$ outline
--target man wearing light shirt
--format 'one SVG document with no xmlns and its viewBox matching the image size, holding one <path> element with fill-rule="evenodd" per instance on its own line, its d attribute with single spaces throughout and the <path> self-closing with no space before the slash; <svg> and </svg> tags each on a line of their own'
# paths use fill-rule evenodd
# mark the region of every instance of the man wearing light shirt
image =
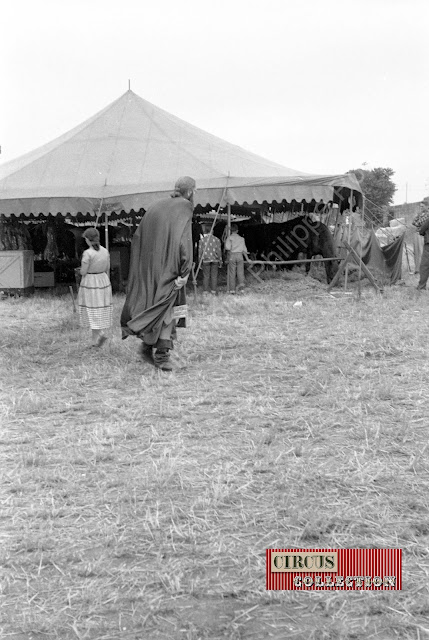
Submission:
<svg viewBox="0 0 429 640">
<path fill-rule="evenodd" d="M 233 224 L 231 226 L 231 234 L 227 239 L 225 243 L 225 249 L 228 253 L 227 255 L 228 271 L 228 277 L 229 293 L 233 294 L 236 293 L 236 277 L 238 281 L 237 293 L 242 293 L 245 285 L 244 270 L 244 259 L 248 260 L 248 251 L 244 240 L 238 233 L 238 229 L 237 225 Z"/>
</svg>

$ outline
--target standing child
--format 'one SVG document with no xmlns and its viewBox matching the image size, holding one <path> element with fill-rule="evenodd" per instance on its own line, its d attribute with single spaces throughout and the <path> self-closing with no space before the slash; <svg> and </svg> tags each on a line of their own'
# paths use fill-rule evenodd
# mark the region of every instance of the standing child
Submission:
<svg viewBox="0 0 429 640">
<path fill-rule="evenodd" d="M 80 284 L 78 296 L 80 326 L 92 329 L 92 347 L 101 347 L 107 339 L 102 330 L 112 327 L 112 291 L 109 277 L 110 265 L 110 258 L 109 253 L 104 247 L 100 246 L 100 239 L 99 232 L 94 228 L 89 228 L 82 234 L 88 246 L 82 256 L 80 272 L 82 279 Z"/>
<path fill-rule="evenodd" d="M 227 252 L 228 276 L 229 294 L 235 294 L 236 290 L 236 277 L 237 275 L 238 283 L 237 292 L 242 294 L 245 286 L 244 267 L 244 257 L 248 262 L 248 251 L 244 240 L 238 233 L 238 226 L 232 223 L 231 228 L 231 234 L 227 239 L 225 243 L 225 248 Z"/>
<path fill-rule="evenodd" d="M 199 243 L 199 262 L 202 260 L 203 272 L 203 294 L 208 295 L 210 289 L 211 295 L 217 295 L 218 270 L 219 266 L 222 266 L 222 252 L 220 240 L 211 233 L 211 224 L 203 224 L 203 230 L 204 234 Z"/>
</svg>

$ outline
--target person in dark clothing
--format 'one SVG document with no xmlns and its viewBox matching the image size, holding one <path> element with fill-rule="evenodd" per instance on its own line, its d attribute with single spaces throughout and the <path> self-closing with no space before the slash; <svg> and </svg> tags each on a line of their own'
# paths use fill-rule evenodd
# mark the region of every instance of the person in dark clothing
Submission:
<svg viewBox="0 0 429 640">
<path fill-rule="evenodd" d="M 429 277 L 429 217 L 421 225 L 419 229 L 419 234 L 424 237 L 424 244 L 420 262 L 419 272 L 420 276 L 419 282 L 417 286 L 417 290 L 422 290 L 426 289 L 426 285 Z"/>
<path fill-rule="evenodd" d="M 192 231 L 193 199 L 196 188 L 195 181 L 189 177 L 181 177 L 176 183 L 174 191 L 169 198 L 158 201 L 148 208 L 133 238 L 126 300 L 121 315 L 122 339 L 132 335 L 139 337 L 143 341 L 142 354 L 145 359 L 151 361 L 159 369 L 170 372 L 173 368 L 170 359 L 170 354 L 176 334 L 175 307 L 186 305 L 186 291 L 185 286 L 192 268 L 193 258 Z M 186 316 L 177 320 L 177 326 L 186 327 Z"/>
</svg>

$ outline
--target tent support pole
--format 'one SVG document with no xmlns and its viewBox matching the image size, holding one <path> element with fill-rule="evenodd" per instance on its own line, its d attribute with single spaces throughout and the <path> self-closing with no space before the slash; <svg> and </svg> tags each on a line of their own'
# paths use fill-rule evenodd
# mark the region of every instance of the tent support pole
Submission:
<svg viewBox="0 0 429 640">
<path fill-rule="evenodd" d="M 195 271 L 195 263 L 193 263 L 191 269 L 192 281 L 194 293 L 194 302 L 197 302 L 198 298 L 197 281 Z"/>
<path fill-rule="evenodd" d="M 227 208 L 227 239 L 231 234 L 231 206 L 229 202 L 228 201 Z M 229 294 L 230 288 L 229 289 L 230 284 L 230 260 L 228 261 L 227 270 L 227 291 Z M 230 253 L 232 252 L 229 252 L 229 259 L 230 257 Z"/>
<path fill-rule="evenodd" d="M 348 244 L 350 244 L 351 234 L 351 217 L 353 205 L 353 189 L 351 189 L 350 194 L 350 202 L 348 220 Z M 348 269 L 348 264 L 346 264 L 344 283 L 344 291 L 347 291 Z"/>
<path fill-rule="evenodd" d="M 217 210 L 211 227 L 210 234 L 213 234 L 213 231 L 220 211 L 227 189 L 227 183 L 226 185 L 222 195 L 220 202 L 219 202 Z M 200 271 L 203 261 L 206 247 L 205 247 L 198 264 L 195 274 L 195 280 L 197 280 L 198 275 Z"/>
<path fill-rule="evenodd" d="M 106 209 L 105 214 L 105 246 L 108 251 L 109 249 L 108 230 L 108 213 Z"/>
<path fill-rule="evenodd" d="M 200 258 L 196 271 L 195 268 L 195 263 L 193 264 L 192 271 L 193 282 L 194 286 L 195 300 L 197 300 L 197 278 L 203 262 L 205 248 Z M 220 200 L 218 206 L 213 222 L 211 227 L 210 234 L 213 234 L 214 227 L 225 197 L 226 196 L 229 178 L 229 172 L 228 177 Z"/>
</svg>

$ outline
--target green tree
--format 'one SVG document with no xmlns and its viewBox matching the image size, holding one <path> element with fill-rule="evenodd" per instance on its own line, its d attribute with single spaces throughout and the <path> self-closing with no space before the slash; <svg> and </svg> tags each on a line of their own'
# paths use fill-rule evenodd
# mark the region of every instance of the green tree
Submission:
<svg viewBox="0 0 429 640">
<path fill-rule="evenodd" d="M 361 169 L 353 170 L 360 184 L 363 193 L 365 197 L 365 214 L 374 224 L 378 225 L 383 223 L 383 210 L 387 210 L 388 206 L 393 203 L 393 196 L 397 188 L 392 179 L 394 172 L 391 168 L 385 168 L 379 167 L 371 170 Z"/>
</svg>

